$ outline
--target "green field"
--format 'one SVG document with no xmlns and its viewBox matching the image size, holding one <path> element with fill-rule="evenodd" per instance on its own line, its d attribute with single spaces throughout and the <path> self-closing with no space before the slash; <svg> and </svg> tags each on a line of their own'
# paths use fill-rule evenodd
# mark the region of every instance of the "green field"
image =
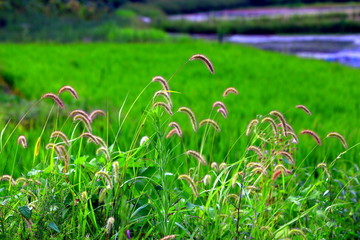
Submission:
<svg viewBox="0 0 360 240">
<path fill-rule="evenodd" d="M 356 239 L 360 233 L 359 145 L 360 139 L 359 77 L 360 71 L 336 64 L 266 52 L 243 46 L 199 41 L 184 43 L 149 44 L 0 44 L 0 84 L 6 85 L 0 104 L 0 238 L 29 239 L 244 239 L 251 237 L 258 239 Z M 161 75 L 170 84 L 174 115 L 169 115 L 160 107 L 152 107 L 153 102 L 165 101 L 160 97 L 153 101 L 153 94 L 162 88 L 158 82 L 151 83 L 152 77 Z M 86 129 L 81 122 L 75 122 L 67 115 L 76 108 L 90 112 L 99 108 L 108 113 L 106 117 L 99 116 L 92 124 L 92 134 L 82 137 Z M 247 124 L 255 118 L 261 122 L 267 116 L 281 124 L 281 119 L 269 114 L 273 109 L 282 112 L 298 137 L 298 143 L 280 127 L 272 131 L 268 122 L 259 123 L 249 131 Z M 192 108 L 198 123 L 205 118 L 215 119 L 221 129 L 220 133 L 207 124 L 194 133 L 188 117 L 177 109 L 183 106 Z M 64 85 L 71 85 L 79 95 L 78 102 L 68 93 L 60 94 L 66 107 L 62 110 L 49 99 L 39 100 L 44 93 L 56 93 Z M 216 70 L 213 76 L 201 60 L 187 61 L 191 56 L 198 53 L 207 55 Z M 182 137 L 165 137 L 171 129 L 167 124 L 175 120 L 182 128 Z M 211 107 L 215 101 L 223 101 L 229 112 L 226 120 Z M 336 131 L 345 137 L 348 147 L 345 151 L 339 139 L 325 137 L 331 131 Z M 299 134 L 304 129 L 314 130 L 323 142 L 320 147 L 309 134 Z M 240 94 L 221 97 L 226 87 L 235 87 Z M 27 137 L 28 145 L 25 149 L 17 143 L 19 134 Z M 314 115 L 310 116 L 295 107 L 298 103 L 307 106 Z M 49 137 L 60 130 L 70 139 Z M 150 137 L 147 143 L 138 145 L 142 136 Z M 92 137 L 93 143 L 85 141 Z"/>
<path fill-rule="evenodd" d="M 71 85 L 79 92 L 79 102 L 68 98 L 67 107 L 62 113 L 66 114 L 72 110 L 82 108 L 88 111 L 99 109 L 107 110 L 112 120 L 114 132 L 117 131 L 117 121 L 119 108 L 124 104 L 124 115 L 139 94 L 154 76 L 161 75 L 167 80 L 176 72 L 170 83 L 171 89 L 177 92 L 172 95 L 175 107 L 187 106 L 194 110 L 199 121 L 209 116 L 213 102 L 222 99 L 221 93 L 228 87 L 232 86 L 238 89 L 241 94 L 224 100 L 229 109 L 229 118 L 221 121 L 222 129 L 221 138 L 230 139 L 227 143 L 222 142 L 217 150 L 222 157 L 236 139 L 243 134 L 249 121 L 259 115 L 266 115 L 272 110 L 282 111 L 298 132 L 303 129 L 311 129 L 318 133 L 323 139 L 329 131 L 337 131 L 345 136 L 350 146 L 360 142 L 360 130 L 358 126 L 358 120 L 360 116 L 359 101 L 360 90 L 358 86 L 359 70 L 345 67 L 340 65 L 313 60 L 308 60 L 261 51 L 237 45 L 197 42 L 182 44 L 71 44 L 67 45 L 47 44 L 2 44 L 0 50 L 0 58 L 1 74 L 25 100 L 32 101 L 38 99 L 46 92 L 55 92 L 64 85 Z M 124 148 L 128 148 L 134 136 L 135 127 L 139 120 L 138 116 L 151 101 L 153 93 L 161 88 L 157 83 L 153 83 L 147 88 L 134 106 L 123 127 L 120 142 Z M 0 115 L 6 121 L 10 112 L 13 123 L 21 116 L 31 103 L 14 105 L 7 103 Z M 202 62 L 193 61 L 180 68 L 194 53 L 201 53 L 209 57 L 215 67 L 215 75 L 210 74 Z M 31 123 L 42 128 L 48 109 L 47 103 L 40 103 L 29 115 L 41 119 Z M 298 104 L 302 104 L 308 107 L 314 114 L 310 117 L 294 107 Z M 330 141 L 326 141 L 323 147 L 327 151 L 336 147 Z M 330 158 L 334 158 L 339 148 L 330 152 Z M 176 121 L 185 121 L 182 116 L 174 115 Z M 242 136 L 239 143 L 247 144 L 246 137 Z M 186 122 L 185 129 L 190 130 L 190 125 Z M 110 132 L 108 136 L 110 141 L 114 135 Z M 321 159 L 311 159 L 314 164 Z M 351 156 L 360 157 L 353 152 Z M 12 99 L 7 102 L 17 102 Z"/>
</svg>

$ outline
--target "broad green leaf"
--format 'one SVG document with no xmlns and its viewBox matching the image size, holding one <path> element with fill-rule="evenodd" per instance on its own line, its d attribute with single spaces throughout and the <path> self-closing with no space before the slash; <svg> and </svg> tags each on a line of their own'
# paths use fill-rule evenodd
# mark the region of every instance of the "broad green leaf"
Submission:
<svg viewBox="0 0 360 240">
<path fill-rule="evenodd" d="M 22 216 L 24 216 L 28 221 L 31 217 L 31 210 L 28 206 L 24 205 L 26 206 L 22 206 L 18 208 L 19 211 Z"/>
<path fill-rule="evenodd" d="M 60 233 L 60 231 L 57 226 L 54 222 L 50 222 L 48 225 L 49 228 L 59 233 Z"/>
</svg>

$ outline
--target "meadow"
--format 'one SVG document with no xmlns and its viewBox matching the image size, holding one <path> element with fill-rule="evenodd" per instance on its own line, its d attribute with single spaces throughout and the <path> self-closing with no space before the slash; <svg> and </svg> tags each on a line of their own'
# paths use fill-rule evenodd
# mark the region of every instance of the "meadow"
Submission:
<svg viewBox="0 0 360 240">
<path fill-rule="evenodd" d="M 359 236 L 359 179 L 358 168 L 360 133 L 357 120 L 360 116 L 359 103 L 358 70 L 336 64 L 266 52 L 243 46 L 199 41 L 186 43 L 138 44 L 0 44 L 0 77 L 8 86 L 10 94 L 2 95 L 0 115 L 2 122 L 0 139 L 1 185 L 0 235 L 4 237 L 70 239 L 86 237 L 90 239 L 174 239 L 243 239 L 250 236 L 258 239 L 285 238 L 301 239 L 344 238 L 352 239 Z M 157 101 L 168 102 L 169 98 L 153 95 L 163 87 L 159 82 L 151 82 L 154 76 L 162 76 L 169 83 L 173 114 L 168 114 Z M 61 109 L 49 98 L 40 99 L 46 93 L 57 93 L 64 84 L 73 87 L 79 96 L 78 101 L 68 93 L 60 94 L 66 108 Z M 101 108 L 106 114 L 88 123 L 69 113 L 77 108 L 89 112 Z M 202 60 L 187 61 L 196 53 L 205 54 L 211 61 L 216 73 L 211 74 Z M 229 115 L 225 119 L 212 105 L 217 101 L 224 102 Z M 291 128 L 281 127 L 283 121 L 276 111 L 282 112 L 293 129 L 294 139 L 286 133 Z M 344 149 L 344 140 L 325 136 L 330 132 L 337 132 L 345 137 L 348 147 Z M 195 114 L 197 123 L 192 123 L 182 107 L 189 107 Z M 23 149 L 17 142 L 19 134 L 27 138 L 27 148 Z M 237 88 L 238 93 L 223 97 L 223 91 L 229 87 Z M 182 137 L 168 135 L 176 121 L 181 127 L 181 135 L 178 130 L 172 132 Z M 271 118 L 280 126 L 271 131 L 266 118 Z M 301 104 L 312 111 L 311 116 L 295 106 Z M 314 141 L 314 134 L 300 133 L 305 129 L 314 131 L 320 137 Z M 143 136 L 150 138 L 139 144 Z M 87 144 L 86 138 L 94 142 Z M 66 134 L 66 139 L 58 131 Z"/>
</svg>

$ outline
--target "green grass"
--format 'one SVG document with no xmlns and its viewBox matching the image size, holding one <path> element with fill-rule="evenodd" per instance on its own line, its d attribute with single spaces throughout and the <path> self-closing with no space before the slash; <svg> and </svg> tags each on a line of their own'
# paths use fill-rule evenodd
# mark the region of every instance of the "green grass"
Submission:
<svg viewBox="0 0 360 240">
<path fill-rule="evenodd" d="M 223 138 L 230 141 L 220 141 L 214 156 L 223 156 L 238 137 L 242 136 L 238 144 L 243 146 L 247 144 L 246 138 L 242 135 L 248 122 L 259 114 L 265 116 L 272 110 L 282 111 L 298 132 L 306 127 L 316 131 L 323 139 L 329 131 L 337 131 L 345 136 L 350 146 L 360 141 L 360 132 L 357 121 L 360 115 L 358 98 L 360 91 L 358 85 L 359 70 L 349 68 L 336 64 L 304 59 L 256 50 L 252 48 L 228 44 L 219 44 L 203 42 L 181 44 L 71 44 L 67 45 L 47 44 L 2 44 L 0 50 L 0 64 L 2 74 L 29 103 L 10 104 L 16 100 L 8 100 L 9 104 L 3 104 L 2 119 L 7 119 L 10 112 L 14 124 L 33 100 L 39 99 L 45 92 L 56 92 L 62 85 L 71 85 L 79 92 L 79 102 L 65 96 L 67 107 L 61 114 L 65 114 L 77 108 L 82 108 L 88 111 L 100 108 L 107 111 L 112 122 L 108 135 L 109 140 L 113 139 L 117 129 L 118 110 L 124 104 L 123 114 L 127 113 L 138 94 L 151 80 L 153 76 L 160 75 L 168 79 L 195 53 L 202 53 L 212 59 L 217 74 L 213 75 L 204 70 L 205 66 L 200 62 L 189 62 L 179 70 L 170 82 L 171 89 L 177 92 L 173 94 L 175 108 L 183 106 L 191 107 L 200 120 L 208 117 L 212 102 L 222 99 L 221 95 L 225 88 L 232 86 L 238 89 L 240 94 L 230 100 L 225 100 L 230 112 L 227 120 L 221 120 Z M 128 148 L 133 137 L 139 115 L 151 100 L 153 93 L 159 86 L 154 82 L 144 92 L 133 107 L 122 129 L 119 141 L 124 148 Z M 22 129 L 35 128 L 30 130 L 35 132 L 43 126 L 49 106 L 44 100 L 30 112 L 30 118 L 23 124 Z M 339 149 L 330 141 L 326 140 L 323 147 L 333 158 Z M 311 117 L 294 108 L 298 104 L 306 105 L 313 113 Z M 28 136 L 33 139 L 31 144 L 35 144 L 37 136 L 29 131 Z M 32 168 L 25 159 L 20 165 L 24 165 L 27 169 Z M 176 116 L 177 120 L 183 122 L 187 120 L 181 116 Z M 186 131 L 190 131 L 190 125 L 186 122 Z M 322 159 L 311 159 L 314 164 Z M 31 120 L 36 116 L 44 120 Z M 231 127 L 226 127 L 226 122 L 231 123 Z M 10 131 L 10 126 L 5 133 Z"/>
<path fill-rule="evenodd" d="M 198 42 L 193 44 L 172 44 L 156 45 L 138 44 L 116 45 L 109 44 L 71 45 L 2 45 L 0 56 L 3 67 L 3 77 L 15 87 L 30 104 L 18 110 L 25 103 L 16 98 L 4 97 L 4 106 L 24 117 L 22 123 L 12 132 L 17 119 L 0 127 L 0 158 L 4 168 L 0 178 L 0 238 L 27 239 L 126 239 L 130 234 L 132 239 L 209 239 L 245 239 L 249 237 L 257 239 L 353 239 L 360 235 L 359 201 L 360 197 L 358 164 L 359 130 L 356 126 L 356 118 L 359 114 L 355 98 L 359 90 L 356 86 L 358 71 L 337 65 L 268 53 L 238 46 Z M 194 132 L 187 116 L 179 111 L 170 116 L 160 107 L 152 107 L 153 102 L 163 101 L 161 97 L 153 101 L 152 97 L 162 86 L 158 83 L 149 83 L 154 75 L 162 75 L 169 80 L 174 113 L 179 106 L 188 106 L 194 111 L 198 121 L 207 118 L 215 119 L 222 131 L 217 133 L 210 124 L 203 126 Z M 255 117 L 261 121 L 266 115 L 279 123 L 279 118 L 268 114 L 273 108 L 283 112 L 288 122 L 295 130 L 300 142 L 296 143 L 279 128 L 274 132 L 267 123 L 259 123 L 250 129 L 245 126 Z M 105 109 L 107 116 L 98 116 L 92 123 L 92 135 L 83 135 L 86 130 L 81 122 L 73 123 L 68 114 L 73 109 L 93 110 L 98 108 Z M 67 108 L 51 106 L 51 99 L 38 100 L 44 92 L 56 92 L 64 84 L 73 86 L 81 97 L 77 102 L 67 93 L 60 94 Z M 201 61 L 184 62 L 196 52 L 206 54 L 215 66 L 216 74 L 212 76 Z M 229 118 L 225 119 L 210 107 L 215 100 L 223 101 L 229 110 Z M 349 147 L 345 151 L 337 138 L 324 139 L 328 131 L 338 131 L 346 137 Z M 174 120 L 182 127 L 182 137 L 165 137 L 171 129 L 168 124 Z M 320 134 L 323 145 L 319 147 L 310 136 L 298 134 L 303 129 L 311 129 Z M 238 88 L 239 95 L 220 96 L 229 85 Z M 293 106 L 304 103 L 314 113 L 310 116 Z M 66 134 L 69 140 L 49 137 L 58 129 Z M 16 143 L 20 133 L 28 139 L 27 149 Z M 205 160 L 187 154 L 189 149 L 198 152 Z M 142 136 L 149 136 L 148 142 L 138 145 Z M 7 110 L 1 116 L 7 119 Z"/>
</svg>

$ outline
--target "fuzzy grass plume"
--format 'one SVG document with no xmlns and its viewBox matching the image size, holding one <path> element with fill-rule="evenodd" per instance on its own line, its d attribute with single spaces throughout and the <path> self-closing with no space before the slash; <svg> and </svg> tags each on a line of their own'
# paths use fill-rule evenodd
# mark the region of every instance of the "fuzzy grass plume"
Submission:
<svg viewBox="0 0 360 240">
<path fill-rule="evenodd" d="M 199 124 L 200 128 L 201 127 L 205 125 L 209 125 L 213 127 L 217 132 L 220 132 L 221 130 L 220 126 L 213 120 L 211 119 L 206 119 L 202 120 Z"/>
<path fill-rule="evenodd" d="M 237 95 L 238 95 L 238 91 L 237 89 L 233 87 L 230 87 L 228 88 L 224 91 L 222 95 L 223 97 L 227 97 L 230 93 Z"/>
<path fill-rule="evenodd" d="M 333 137 L 333 138 L 337 138 L 342 144 L 345 149 L 349 148 L 348 147 L 347 143 L 344 137 L 340 134 L 336 132 L 331 132 L 327 134 L 326 138 Z"/>
<path fill-rule="evenodd" d="M 321 146 L 322 144 L 322 143 L 319 136 L 313 131 L 311 130 L 303 130 L 302 129 L 301 134 L 306 134 L 312 136 L 312 137 L 315 141 L 317 144 Z"/>
<path fill-rule="evenodd" d="M 180 107 L 178 110 L 178 112 L 186 113 L 189 118 L 194 131 L 196 132 L 198 128 L 197 121 L 195 115 L 191 109 L 187 107 Z"/>
<path fill-rule="evenodd" d="M 178 179 L 183 180 L 185 180 L 189 185 L 192 190 L 195 197 L 199 197 L 199 195 L 196 185 L 194 181 L 189 175 L 185 174 L 180 174 L 182 175 L 179 175 Z"/>
<path fill-rule="evenodd" d="M 199 60 L 203 62 L 207 67 L 212 74 L 216 73 L 215 72 L 214 68 L 210 60 L 205 56 L 201 54 L 196 54 L 192 56 L 191 56 L 189 60 L 191 61 L 195 60 Z"/>
<path fill-rule="evenodd" d="M 189 150 L 184 154 L 192 156 L 200 162 L 198 163 L 201 163 L 203 165 L 207 165 L 207 163 L 204 157 L 199 153 L 193 150 Z"/>
<path fill-rule="evenodd" d="M 313 114 L 311 112 L 306 106 L 302 105 L 296 105 L 296 108 L 303 110 L 304 112 L 311 116 Z"/>
<path fill-rule="evenodd" d="M 74 88 L 70 86 L 64 86 L 60 88 L 58 92 L 59 95 L 64 92 L 68 92 L 76 99 L 78 99 L 78 95 Z"/>
<path fill-rule="evenodd" d="M 43 95 L 42 95 L 41 99 L 49 98 L 53 100 L 59 107 L 63 109 L 64 107 L 65 109 L 65 106 L 63 102 L 56 94 L 51 93 L 47 93 Z"/>
</svg>

